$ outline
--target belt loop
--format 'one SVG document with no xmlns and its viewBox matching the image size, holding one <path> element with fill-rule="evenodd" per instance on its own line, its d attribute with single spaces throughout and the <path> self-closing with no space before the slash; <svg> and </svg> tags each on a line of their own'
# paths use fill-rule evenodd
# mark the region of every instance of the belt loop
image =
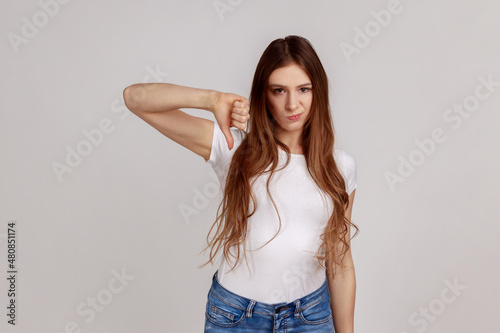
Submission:
<svg viewBox="0 0 500 333">
<path fill-rule="evenodd" d="M 294 317 L 296 318 L 300 317 L 299 316 L 300 300 L 296 300 L 295 303 L 295 308 Z"/>
<path fill-rule="evenodd" d="M 247 312 L 246 316 L 247 318 L 251 318 L 252 316 L 252 310 L 256 302 L 257 301 L 251 300 L 247 308 Z"/>
</svg>

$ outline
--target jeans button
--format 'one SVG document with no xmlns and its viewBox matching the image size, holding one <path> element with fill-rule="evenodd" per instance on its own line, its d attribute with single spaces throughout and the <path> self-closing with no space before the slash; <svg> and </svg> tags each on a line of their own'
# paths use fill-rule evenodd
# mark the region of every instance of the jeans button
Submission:
<svg viewBox="0 0 500 333">
<path fill-rule="evenodd" d="M 275 309 L 275 312 L 276 314 L 280 312 L 281 310 L 288 309 L 288 307 L 284 308 L 279 308 Z"/>
</svg>

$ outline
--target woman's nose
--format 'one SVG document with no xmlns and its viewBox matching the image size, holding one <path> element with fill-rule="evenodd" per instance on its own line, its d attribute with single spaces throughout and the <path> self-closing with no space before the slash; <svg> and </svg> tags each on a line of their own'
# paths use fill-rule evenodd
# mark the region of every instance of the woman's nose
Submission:
<svg viewBox="0 0 500 333">
<path fill-rule="evenodd" d="M 293 111 L 294 110 L 298 108 L 298 103 L 296 95 L 294 93 L 290 93 L 288 96 L 287 100 L 286 109 Z"/>
</svg>

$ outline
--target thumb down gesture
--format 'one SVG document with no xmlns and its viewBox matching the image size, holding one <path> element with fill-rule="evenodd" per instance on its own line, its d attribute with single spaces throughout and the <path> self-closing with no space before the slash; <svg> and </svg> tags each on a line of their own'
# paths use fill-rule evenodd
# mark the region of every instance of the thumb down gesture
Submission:
<svg viewBox="0 0 500 333">
<path fill-rule="evenodd" d="M 213 109 L 213 113 L 218 124 L 225 137 L 230 151 L 234 145 L 234 140 L 229 127 L 236 127 L 242 130 L 246 129 L 246 123 L 250 117 L 249 110 L 249 102 L 246 98 L 236 94 L 219 92 L 216 96 Z"/>
</svg>

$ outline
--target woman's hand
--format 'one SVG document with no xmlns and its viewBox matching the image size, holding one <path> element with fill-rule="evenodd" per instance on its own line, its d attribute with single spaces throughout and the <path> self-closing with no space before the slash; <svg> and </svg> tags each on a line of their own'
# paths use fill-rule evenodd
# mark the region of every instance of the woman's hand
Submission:
<svg viewBox="0 0 500 333">
<path fill-rule="evenodd" d="M 236 94 L 219 92 L 216 92 L 213 98 L 211 111 L 214 115 L 219 126 L 224 134 L 230 150 L 233 148 L 234 142 L 230 129 L 231 126 L 236 127 L 242 130 L 246 129 L 246 123 L 250 117 L 249 112 L 249 100 Z"/>
</svg>

